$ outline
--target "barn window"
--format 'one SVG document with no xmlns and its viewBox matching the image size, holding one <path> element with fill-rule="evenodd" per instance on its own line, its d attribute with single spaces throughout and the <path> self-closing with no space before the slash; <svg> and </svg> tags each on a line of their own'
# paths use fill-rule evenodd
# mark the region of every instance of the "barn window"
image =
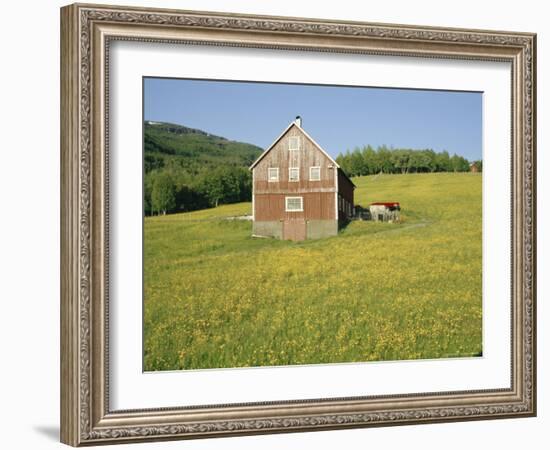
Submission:
<svg viewBox="0 0 550 450">
<path fill-rule="evenodd" d="M 310 167 L 310 181 L 320 181 L 321 177 L 321 168 L 318 166 L 313 166 L 315 167 Z"/>
<path fill-rule="evenodd" d="M 300 164 L 299 151 L 297 150 L 290 150 L 289 153 L 289 167 L 298 167 Z"/>
<path fill-rule="evenodd" d="M 299 173 L 300 171 L 298 167 L 293 167 L 289 168 L 289 181 L 295 182 L 299 181 Z"/>
<path fill-rule="evenodd" d="M 289 137 L 289 150 L 299 150 L 300 148 L 300 137 L 298 136 L 291 136 L 293 137 Z"/>
<path fill-rule="evenodd" d="M 285 197 L 285 210 L 288 212 L 299 212 L 303 211 L 303 197 Z"/>
<path fill-rule="evenodd" d="M 275 182 L 279 181 L 279 168 L 268 168 L 268 181 L 271 182 Z"/>
</svg>

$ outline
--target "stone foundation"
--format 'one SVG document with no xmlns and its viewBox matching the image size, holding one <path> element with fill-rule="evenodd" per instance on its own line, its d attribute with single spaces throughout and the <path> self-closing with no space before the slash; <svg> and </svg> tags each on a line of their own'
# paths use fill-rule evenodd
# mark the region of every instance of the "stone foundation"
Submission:
<svg viewBox="0 0 550 450">
<path fill-rule="evenodd" d="M 308 220 L 307 223 L 307 239 L 317 239 L 324 238 L 332 236 L 336 236 L 338 233 L 338 220 Z"/>
<path fill-rule="evenodd" d="M 283 221 L 253 221 L 253 235 L 263 237 L 273 237 L 279 239 L 283 238 Z"/>
<path fill-rule="evenodd" d="M 307 234 L 307 239 L 318 239 L 338 235 L 338 220 L 306 220 Z M 253 235 L 261 237 L 271 237 L 279 239 L 283 239 L 283 221 L 253 221 Z"/>
</svg>

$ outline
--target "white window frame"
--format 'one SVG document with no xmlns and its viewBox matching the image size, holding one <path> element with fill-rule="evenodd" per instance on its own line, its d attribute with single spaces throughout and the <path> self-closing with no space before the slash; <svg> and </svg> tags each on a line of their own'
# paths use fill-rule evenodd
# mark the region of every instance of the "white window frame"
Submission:
<svg viewBox="0 0 550 450">
<path fill-rule="evenodd" d="M 278 167 L 272 168 L 274 167 L 269 167 L 268 170 L 268 182 L 278 182 L 279 180 L 279 169 Z M 276 179 L 272 179 L 270 172 L 272 171 L 276 171 Z"/>
<path fill-rule="evenodd" d="M 301 146 L 301 141 L 300 136 L 290 136 L 288 140 L 288 145 L 289 151 L 296 151 L 300 150 Z M 293 147 L 291 143 L 296 142 L 296 147 Z"/>
<path fill-rule="evenodd" d="M 299 166 L 300 162 L 300 157 L 299 150 L 295 149 L 293 150 L 289 150 L 289 166 L 291 167 L 295 167 Z"/>
<path fill-rule="evenodd" d="M 285 197 L 285 211 L 288 212 L 303 212 L 303 197 L 301 196 L 294 196 L 292 197 Z M 289 206 L 288 201 L 291 200 L 295 200 L 298 199 L 300 200 L 300 209 L 289 209 Z"/>
<path fill-rule="evenodd" d="M 288 177 L 289 175 L 289 182 L 299 182 L 300 180 L 300 168 L 298 167 L 290 167 Z M 296 171 L 297 175 L 296 179 L 292 179 L 291 173 L 293 172 L 291 171 Z"/>
<path fill-rule="evenodd" d="M 321 181 L 321 167 L 319 166 L 311 166 L 309 170 L 309 180 L 312 181 Z M 312 172 L 314 169 L 318 169 L 318 178 L 313 178 L 312 176 Z"/>
</svg>

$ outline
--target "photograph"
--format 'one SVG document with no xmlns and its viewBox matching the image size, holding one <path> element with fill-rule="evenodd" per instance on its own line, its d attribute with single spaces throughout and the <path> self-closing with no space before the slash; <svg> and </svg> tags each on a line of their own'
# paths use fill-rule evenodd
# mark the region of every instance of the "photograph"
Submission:
<svg viewBox="0 0 550 450">
<path fill-rule="evenodd" d="M 346 434 L 359 427 L 382 446 L 399 431 L 402 445 L 410 445 L 411 430 L 429 429 L 416 441 L 431 448 L 500 442 L 521 448 L 523 436 L 514 419 L 525 418 L 524 432 L 542 430 L 537 411 L 538 326 L 537 283 L 537 174 L 541 174 L 537 151 L 537 69 L 542 21 L 517 8 L 495 17 L 493 4 L 445 14 L 404 2 L 401 9 L 381 6 L 386 12 L 339 5 L 333 12 L 282 0 L 274 10 L 256 1 L 256 9 L 226 5 L 219 9 L 195 5 L 65 5 L 51 22 L 60 33 L 49 32 L 61 63 L 52 73 L 59 88 L 59 115 L 49 114 L 41 124 L 59 140 L 59 171 L 40 165 L 43 173 L 59 175 L 59 306 L 55 320 L 39 314 L 40 324 L 58 323 L 59 357 L 46 358 L 56 364 L 59 393 L 59 440 L 77 446 L 217 438 L 249 439 L 254 448 L 286 433 L 300 433 L 305 440 L 317 430 L 321 445 L 349 447 Z M 36 70 L 28 69 L 31 80 L 23 85 L 36 86 Z M 36 220 L 27 220 L 33 227 L 26 237 L 37 237 Z M 450 437 L 451 428 L 467 440 Z M 12 239 L 15 250 L 21 252 L 20 240 Z M 19 109 L 9 109 L 22 124 Z"/>
<path fill-rule="evenodd" d="M 143 86 L 143 370 L 147 372 L 376 362 L 452 358 L 478 358 L 483 356 L 482 260 L 483 92 L 220 80 L 144 77 Z"/>
</svg>

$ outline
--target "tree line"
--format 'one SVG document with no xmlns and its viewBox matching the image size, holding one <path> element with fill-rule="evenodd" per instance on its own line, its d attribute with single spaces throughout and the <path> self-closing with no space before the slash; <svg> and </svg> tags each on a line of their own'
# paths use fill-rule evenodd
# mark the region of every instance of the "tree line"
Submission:
<svg viewBox="0 0 550 450">
<path fill-rule="evenodd" d="M 437 152 L 431 149 L 416 150 L 400 148 L 396 149 L 380 146 L 375 149 L 369 145 L 362 148 L 357 147 L 352 151 L 347 151 L 338 155 L 336 161 L 349 177 L 376 174 L 380 172 L 390 174 L 400 174 L 430 172 L 466 172 L 470 170 L 470 164 L 468 160 L 461 156 L 454 154 L 451 157 L 447 151 Z M 482 167 L 481 161 L 474 162 L 480 172 Z"/>
<path fill-rule="evenodd" d="M 236 202 L 250 201 L 252 196 L 252 179 L 250 171 L 246 167 L 224 163 L 215 159 L 204 161 L 199 164 L 193 159 L 185 159 L 157 153 L 146 153 L 144 160 L 144 212 L 147 216 L 198 210 Z M 421 150 L 403 149 L 391 149 L 385 146 L 381 146 L 375 149 L 370 145 L 337 155 L 336 161 L 349 177 L 381 173 L 398 174 L 421 172 L 465 172 L 470 170 L 470 164 L 463 156 L 451 155 L 446 151 L 436 152 L 430 149 Z M 482 161 L 475 161 L 478 171 L 482 171 Z"/>
<path fill-rule="evenodd" d="M 154 168 L 145 173 L 144 188 L 144 215 L 158 215 L 177 212 L 183 212 L 215 207 L 221 204 L 250 201 L 252 188 L 250 172 L 244 167 L 220 166 L 209 170 L 204 170 L 194 173 L 182 170 L 175 171 L 164 168 Z"/>
</svg>

